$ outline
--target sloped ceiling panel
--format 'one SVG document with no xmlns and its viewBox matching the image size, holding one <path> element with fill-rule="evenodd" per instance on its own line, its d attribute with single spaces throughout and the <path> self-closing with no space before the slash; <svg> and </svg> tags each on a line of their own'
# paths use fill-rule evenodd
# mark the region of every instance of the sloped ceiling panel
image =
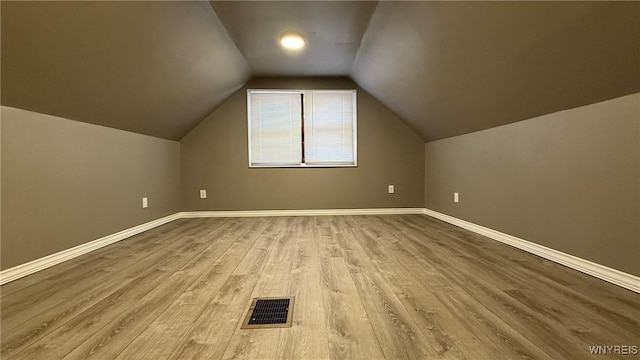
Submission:
<svg viewBox="0 0 640 360">
<path fill-rule="evenodd" d="M 184 1 L 134 2 L 130 1 L 24 2 L 1 1 L 1 104 L 169 139 L 179 139 L 252 76 L 309 76 L 348 75 L 407 122 L 427 141 L 463 134 L 640 91 L 640 2 L 502 2 L 300 1 L 293 2 L 235 1 L 228 2 Z M 277 44 L 278 37 L 288 30 L 301 32 L 308 40 L 308 48 L 297 54 L 285 53 Z"/>
<path fill-rule="evenodd" d="M 251 67 L 256 76 L 312 76 L 346 75 L 350 72 L 364 32 L 377 5 L 377 1 L 212 1 L 213 7 Z M 279 39 L 285 32 L 297 32 L 307 40 L 307 47 L 302 51 L 297 52 L 285 51 L 279 46 Z"/>
<path fill-rule="evenodd" d="M 2 105 L 15 107 L 174 140 L 180 139 L 235 90 L 244 84 L 251 75 L 250 68 L 231 40 L 208 2 L 92 2 L 1 2 Z"/>
<path fill-rule="evenodd" d="M 377 97 L 421 134 L 426 141 L 459 135 L 640 91 L 640 2 L 389 2 L 385 1 L 378 4 L 356 59 L 351 76 L 362 87 Z"/>
</svg>

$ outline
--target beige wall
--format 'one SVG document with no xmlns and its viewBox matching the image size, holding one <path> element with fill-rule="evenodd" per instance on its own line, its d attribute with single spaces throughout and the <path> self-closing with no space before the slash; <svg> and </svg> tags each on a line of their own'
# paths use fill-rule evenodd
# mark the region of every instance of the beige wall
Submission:
<svg viewBox="0 0 640 360">
<path fill-rule="evenodd" d="M 1 143 L 2 169 L 1 210 L 2 214 L 1 269 L 8 268 L 180 211 L 180 164 L 180 143 L 17 109 L 1 107 Z M 141 201 L 143 196 L 149 197 L 149 207 L 142 210 Z"/>
<path fill-rule="evenodd" d="M 425 204 L 427 208 L 507 233 L 530 241 L 635 275 L 640 275 L 640 93 L 470 134 L 432 142 L 426 144 Z M 460 203 L 453 203 L 453 191 L 460 193 Z"/>
<path fill-rule="evenodd" d="M 352 81 L 342 78 L 317 79 L 255 79 L 232 96 L 181 141 L 182 187 L 183 211 L 210 210 L 303 209 L 348 208 L 423 207 L 424 159 L 423 142 L 414 132 L 365 91 L 358 89 L 358 168 L 248 168 L 246 88 L 357 88 Z M 387 184 L 396 185 L 396 193 L 392 195 L 387 193 Z M 207 189 L 208 199 L 199 199 L 199 189 Z"/>
</svg>

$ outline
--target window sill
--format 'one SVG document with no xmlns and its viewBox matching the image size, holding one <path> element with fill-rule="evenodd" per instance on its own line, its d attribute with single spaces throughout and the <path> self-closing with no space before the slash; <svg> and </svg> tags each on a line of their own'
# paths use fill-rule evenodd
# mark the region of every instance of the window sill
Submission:
<svg viewBox="0 0 640 360">
<path fill-rule="evenodd" d="M 293 164 L 263 165 L 254 164 L 249 166 L 250 169 L 269 168 L 356 168 L 359 166 L 356 164 Z"/>
</svg>

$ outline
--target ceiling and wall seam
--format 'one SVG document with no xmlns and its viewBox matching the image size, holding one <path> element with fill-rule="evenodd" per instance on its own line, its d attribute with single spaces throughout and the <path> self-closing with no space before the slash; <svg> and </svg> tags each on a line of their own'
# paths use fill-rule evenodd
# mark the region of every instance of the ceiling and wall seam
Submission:
<svg viewBox="0 0 640 360">
<path fill-rule="evenodd" d="M 368 37 L 372 19 L 375 17 L 381 1 L 377 1 L 376 7 L 370 17 L 363 35 L 360 41 L 360 44 L 357 51 L 349 71 L 349 77 L 352 78 L 353 68 L 357 62 L 359 57 L 361 53 L 360 51 L 362 47 L 362 44 L 366 41 Z"/>
</svg>

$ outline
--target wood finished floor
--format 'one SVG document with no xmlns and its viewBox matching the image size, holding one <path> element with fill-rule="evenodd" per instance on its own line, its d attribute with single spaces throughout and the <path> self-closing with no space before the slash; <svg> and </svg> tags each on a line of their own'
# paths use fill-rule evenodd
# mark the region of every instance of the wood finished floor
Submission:
<svg viewBox="0 0 640 360">
<path fill-rule="evenodd" d="M 426 216 L 400 215 L 396 216 L 344 216 L 188 219 L 179 220 L 8 284 L 1 287 L 1 359 L 464 359 L 603 359 L 617 356 L 591 356 L 589 345 L 640 345 L 640 295 Z M 293 328 L 244 330 L 239 327 L 253 297 L 295 296 Z M 635 356 L 618 356 L 627 360 Z"/>
</svg>

